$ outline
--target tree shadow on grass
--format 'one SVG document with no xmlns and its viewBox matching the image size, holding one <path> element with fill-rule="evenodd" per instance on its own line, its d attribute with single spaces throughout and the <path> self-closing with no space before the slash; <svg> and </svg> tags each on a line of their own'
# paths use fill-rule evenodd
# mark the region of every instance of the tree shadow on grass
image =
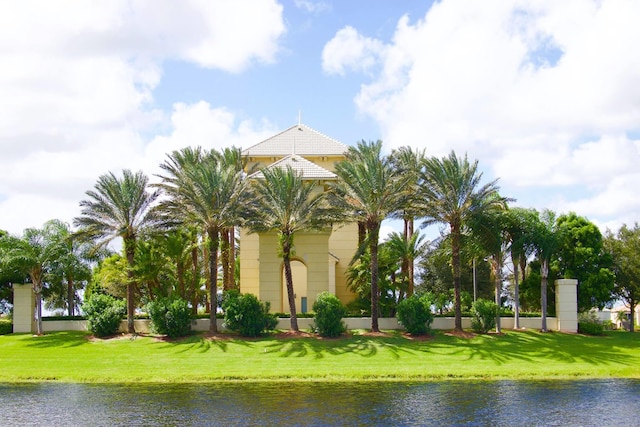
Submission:
<svg viewBox="0 0 640 427">
<path fill-rule="evenodd" d="M 614 345 L 616 340 L 607 336 L 597 337 L 559 333 L 519 332 L 511 332 L 501 335 L 487 335 L 479 336 L 465 343 L 458 343 L 459 349 L 458 354 L 468 352 L 468 360 L 478 358 L 484 360 L 490 360 L 500 365 L 513 361 L 522 361 L 536 363 L 546 360 L 567 363 L 585 363 L 593 365 L 610 365 L 614 364 L 629 365 L 637 363 L 634 357 L 623 352 Z"/>
<path fill-rule="evenodd" d="M 45 348 L 60 347 L 78 347 L 87 344 L 88 340 L 91 336 L 84 332 L 74 331 L 64 331 L 60 332 L 53 332 L 38 336 L 36 335 L 29 335 L 25 336 L 25 345 L 29 347 Z"/>
<path fill-rule="evenodd" d="M 165 340 L 166 345 L 162 348 L 176 348 L 178 353 L 194 352 L 203 353 L 207 352 L 213 349 L 218 349 L 226 353 L 230 344 L 239 345 L 246 347 L 254 347 L 256 339 L 248 338 L 242 338 L 235 335 L 227 334 L 217 334 L 213 335 L 207 334 L 193 334 L 186 337 L 175 339 Z"/>
<path fill-rule="evenodd" d="M 354 335 L 331 339 L 319 339 L 315 337 L 305 337 L 274 341 L 266 345 L 265 353 L 277 353 L 282 357 L 305 357 L 312 353 L 317 360 L 329 356 L 339 356 L 343 354 L 355 354 L 364 357 L 373 357 L 382 352 L 388 352 L 396 359 L 400 359 L 402 353 L 412 355 L 419 343 L 413 342 L 394 336 L 366 336 Z"/>
</svg>

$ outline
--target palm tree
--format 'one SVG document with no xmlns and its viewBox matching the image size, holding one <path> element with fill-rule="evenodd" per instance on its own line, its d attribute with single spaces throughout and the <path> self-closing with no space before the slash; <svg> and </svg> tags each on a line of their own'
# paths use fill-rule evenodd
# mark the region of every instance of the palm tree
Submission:
<svg viewBox="0 0 640 427">
<path fill-rule="evenodd" d="M 370 254 L 371 288 L 371 330 L 379 333 L 378 319 L 379 315 L 378 257 L 379 232 L 382 221 L 392 213 L 398 211 L 405 203 L 408 197 L 407 185 L 410 177 L 399 173 L 394 169 L 390 157 L 382 155 L 382 141 L 371 142 L 367 143 L 363 140 L 355 147 L 350 147 L 346 155 L 346 159 L 336 164 L 336 173 L 339 179 L 334 185 L 332 195 L 332 205 L 341 209 L 349 221 L 363 222 L 367 234 L 366 239 Z M 363 252 L 361 247 L 356 257 Z"/>
<path fill-rule="evenodd" d="M 235 225 L 239 222 L 239 211 L 246 184 L 242 171 L 238 171 L 234 165 L 227 165 L 219 160 L 219 154 L 214 151 L 204 152 L 199 149 L 184 149 L 180 151 L 174 151 L 160 167 L 167 173 L 159 177 L 163 180 L 158 186 L 170 197 L 159 206 L 159 211 L 164 212 L 165 217 L 178 224 L 191 225 L 203 230 L 207 238 L 207 252 L 210 287 L 210 333 L 217 333 L 217 288 L 218 252 L 220 245 L 220 231 Z"/>
<path fill-rule="evenodd" d="M 326 193 L 322 192 L 313 193 L 319 186 L 318 181 L 305 180 L 290 167 L 283 168 L 262 169 L 263 179 L 259 178 L 252 180 L 252 202 L 249 207 L 246 217 L 246 225 L 250 232 L 277 232 L 279 236 L 279 248 L 283 261 L 289 308 L 290 312 L 291 331 L 299 331 L 297 319 L 291 265 L 291 259 L 294 249 L 294 235 L 302 231 L 326 229 L 331 227 L 331 217 L 326 202 Z"/>
<path fill-rule="evenodd" d="M 49 230 L 50 234 L 60 241 L 61 247 L 61 252 L 52 269 L 52 285 L 57 282 L 60 292 L 59 299 L 61 308 L 66 306 L 69 316 L 74 316 L 78 298 L 76 291 L 82 288 L 83 284 L 89 280 L 91 276 L 90 261 L 96 261 L 105 254 L 101 251 L 94 252 L 88 244 L 81 242 L 72 232 L 70 226 L 66 223 L 59 220 L 50 220 L 45 225 L 45 229 Z M 52 298 L 51 294 L 48 299 Z"/>
<path fill-rule="evenodd" d="M 49 272 L 64 250 L 61 239 L 54 233 L 51 224 L 47 223 L 42 229 L 28 228 L 24 230 L 22 237 L 7 235 L 0 238 L 0 263 L 3 268 L 24 276 L 28 276 L 31 281 L 36 300 L 36 326 L 38 335 L 43 334 L 42 323 L 42 291 Z"/>
<path fill-rule="evenodd" d="M 541 309 L 542 313 L 541 328 L 542 332 L 547 332 L 547 295 L 549 268 L 552 257 L 562 242 L 562 238 L 561 229 L 557 226 L 556 215 L 552 210 L 545 209 L 537 220 L 533 231 L 532 240 L 536 253 L 541 265 L 540 269 L 541 279 Z"/>
<path fill-rule="evenodd" d="M 86 192 L 88 199 L 80 202 L 82 208 L 81 215 L 74 219 L 74 225 L 80 228 L 77 234 L 82 239 L 93 242 L 99 247 L 105 247 L 115 239 L 122 238 L 123 245 L 129 268 L 128 272 L 127 295 L 127 328 L 129 333 L 135 333 L 134 322 L 135 300 L 134 262 L 137 241 L 139 236 L 148 229 L 154 229 L 160 222 L 151 207 L 159 195 L 158 191 L 148 192 L 148 178 L 143 172 L 139 171 L 135 173 L 129 170 L 123 170 L 122 178 L 118 177 L 111 172 L 99 177 L 94 189 Z"/>
<path fill-rule="evenodd" d="M 500 311 L 503 280 L 503 276 L 502 272 L 504 263 L 504 257 L 508 247 L 508 236 L 506 231 L 507 225 L 507 217 L 505 213 L 506 202 L 502 206 L 498 205 L 481 212 L 470 219 L 469 224 L 473 237 L 479 245 L 482 250 L 489 254 L 488 260 L 494 280 L 495 299 L 496 309 L 496 332 L 501 333 Z"/>
<path fill-rule="evenodd" d="M 524 281 L 524 271 L 526 266 L 527 258 L 533 253 L 533 247 L 531 243 L 531 235 L 537 216 L 536 210 L 514 207 L 506 211 L 506 230 L 510 244 L 510 251 L 514 277 L 514 329 L 520 329 L 519 314 L 520 307 L 519 282 L 520 271 L 522 271 Z"/>
<path fill-rule="evenodd" d="M 454 289 L 455 331 L 462 331 L 460 291 L 461 260 L 460 256 L 462 235 L 469 219 L 473 216 L 505 202 L 498 194 L 499 187 L 496 185 L 497 179 L 481 186 L 482 173 L 478 172 L 478 162 L 469 163 L 467 156 L 460 158 L 452 151 L 448 157 L 425 159 L 422 174 L 422 185 L 420 189 L 420 194 L 423 202 L 422 213 L 426 220 L 425 224 L 434 223 L 443 223 L 449 225 L 451 242 Z"/>
<path fill-rule="evenodd" d="M 404 282 L 406 282 L 406 296 L 409 297 L 413 295 L 414 291 L 414 280 L 413 275 L 414 267 L 414 263 L 421 255 L 425 253 L 428 243 L 424 243 L 424 237 L 418 233 L 414 233 L 409 237 L 404 234 L 392 232 L 385 243 L 392 255 L 400 260 L 400 273 Z"/>
<path fill-rule="evenodd" d="M 225 291 L 236 287 L 235 274 L 236 242 L 235 226 L 221 230 L 221 261 L 223 273 L 223 287 Z M 247 159 L 242 156 L 242 149 L 235 147 L 225 148 L 218 154 L 219 159 L 222 163 L 234 168 L 239 172 L 245 171 L 248 176 L 257 170 L 257 165 L 255 165 L 249 170 L 245 170 L 247 165 Z"/>
<path fill-rule="evenodd" d="M 401 147 L 391 153 L 391 160 L 398 173 L 407 176 L 409 189 L 407 200 L 402 208 L 397 214 L 402 217 L 404 224 L 404 229 L 403 236 L 408 245 L 414 233 L 414 220 L 419 214 L 419 209 L 420 203 L 418 195 L 418 190 L 420 183 L 420 172 L 425 156 L 424 150 L 419 151 L 415 151 L 408 147 Z M 412 296 L 414 287 L 414 266 L 415 254 L 407 253 L 402 261 L 403 274 L 405 274 L 408 280 L 408 289 L 407 296 Z"/>
</svg>

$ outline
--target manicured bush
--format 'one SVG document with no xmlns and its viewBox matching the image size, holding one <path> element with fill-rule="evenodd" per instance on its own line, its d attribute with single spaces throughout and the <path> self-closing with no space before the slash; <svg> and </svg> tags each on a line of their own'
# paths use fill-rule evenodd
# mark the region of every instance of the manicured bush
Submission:
<svg viewBox="0 0 640 427">
<path fill-rule="evenodd" d="M 191 329 L 191 311 L 187 301 L 180 298 L 162 298 L 145 305 L 151 320 L 151 327 L 154 332 L 172 337 L 178 337 L 187 335 Z"/>
<path fill-rule="evenodd" d="M 118 330 L 122 319 L 126 311 L 125 302 L 106 294 L 94 293 L 86 300 L 82 306 L 83 311 L 87 317 L 87 324 L 88 330 L 98 337 L 102 337 L 115 334 Z"/>
<path fill-rule="evenodd" d="M 494 327 L 495 327 L 496 314 L 498 308 L 495 302 L 483 299 L 479 299 L 473 303 L 471 312 L 472 316 L 471 321 L 472 329 L 478 333 L 486 333 Z"/>
<path fill-rule="evenodd" d="M 0 335 L 12 334 L 13 330 L 13 325 L 11 320 L 10 319 L 0 318 Z"/>
<path fill-rule="evenodd" d="M 336 296 L 328 292 L 322 292 L 317 297 L 313 305 L 314 317 L 314 328 L 318 334 L 324 337 L 335 337 L 339 336 L 346 331 L 346 326 L 342 319 L 346 314 L 346 308 Z"/>
<path fill-rule="evenodd" d="M 430 332 L 431 323 L 433 322 L 434 317 L 431 311 L 431 301 L 427 296 L 419 297 L 414 295 L 401 301 L 397 307 L 397 319 L 403 326 L 408 333 L 412 335 L 423 335 Z"/>
<path fill-rule="evenodd" d="M 224 312 L 224 325 L 227 329 L 238 332 L 243 336 L 252 337 L 259 336 L 265 332 L 273 330 L 277 325 L 278 321 L 275 315 L 269 313 L 270 304 L 268 302 L 262 303 L 254 294 L 242 294 L 236 290 L 226 291 L 223 297 L 222 305 Z"/>
<path fill-rule="evenodd" d="M 591 335 L 602 335 L 604 332 L 604 326 L 595 313 L 589 312 L 584 313 L 580 313 L 578 320 L 578 332 L 581 333 Z"/>
</svg>

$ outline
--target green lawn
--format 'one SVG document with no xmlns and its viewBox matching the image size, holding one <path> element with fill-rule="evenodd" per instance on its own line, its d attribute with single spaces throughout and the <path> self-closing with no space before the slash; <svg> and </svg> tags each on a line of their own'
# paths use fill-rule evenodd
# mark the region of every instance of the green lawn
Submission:
<svg viewBox="0 0 640 427">
<path fill-rule="evenodd" d="M 0 382 L 37 381 L 92 382 L 207 382 L 246 380 L 346 381 L 381 380 L 507 379 L 592 378 L 640 378 L 640 333 L 610 332 L 600 338 L 557 333 L 509 332 L 502 335 L 481 335 L 469 339 L 456 337 L 438 332 L 429 340 L 412 340 L 392 331 L 386 336 L 365 336 L 355 331 L 352 337 L 336 339 L 319 339 L 312 337 L 243 339 L 232 337 L 215 340 L 198 334 L 172 343 L 149 337 L 123 338 L 104 340 L 90 340 L 87 334 L 79 332 L 57 332 L 38 337 L 22 334 L 0 336 Z"/>
</svg>

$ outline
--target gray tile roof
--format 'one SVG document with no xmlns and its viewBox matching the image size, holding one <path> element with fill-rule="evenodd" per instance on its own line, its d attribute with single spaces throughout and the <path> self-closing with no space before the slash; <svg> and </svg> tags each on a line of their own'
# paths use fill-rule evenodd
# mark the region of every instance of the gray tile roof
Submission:
<svg viewBox="0 0 640 427">
<path fill-rule="evenodd" d="M 297 124 L 261 142 L 242 151 L 243 156 L 284 156 L 292 154 L 298 154 L 304 156 L 322 156 L 343 155 L 349 148 L 340 142 L 325 135 L 303 124 Z"/>
<path fill-rule="evenodd" d="M 303 157 L 293 154 L 294 155 L 289 155 L 267 166 L 267 169 L 278 168 L 286 168 L 288 165 L 304 179 L 333 180 L 337 177 L 334 173 L 329 171 L 310 161 L 303 158 Z M 254 178 L 263 179 L 265 175 L 260 171 L 259 171 L 250 175 L 249 178 Z"/>
</svg>

